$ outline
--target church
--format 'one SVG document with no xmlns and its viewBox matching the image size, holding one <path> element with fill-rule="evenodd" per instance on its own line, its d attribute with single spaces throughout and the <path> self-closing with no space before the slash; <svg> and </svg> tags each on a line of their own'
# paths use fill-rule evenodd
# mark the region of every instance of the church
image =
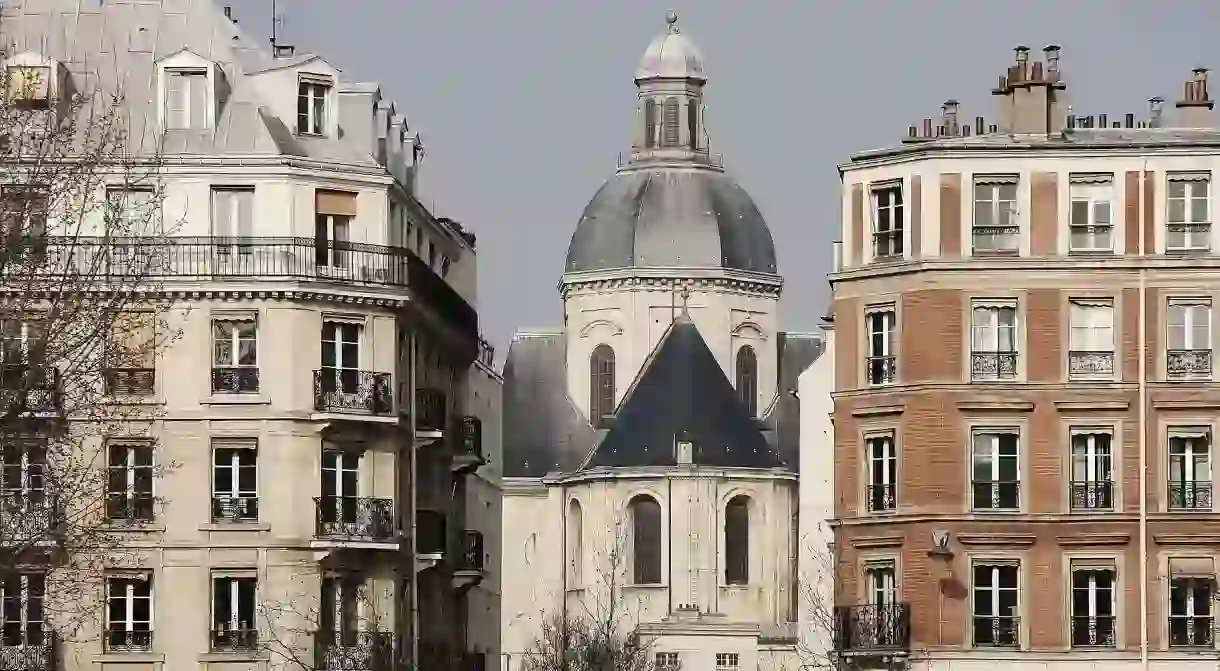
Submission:
<svg viewBox="0 0 1220 671">
<path fill-rule="evenodd" d="M 547 620 L 561 614 L 621 620 L 624 633 L 638 632 L 658 667 L 725 671 L 799 669 L 796 624 L 800 588 L 797 573 L 799 414 L 797 378 L 822 352 L 821 336 L 782 332 L 778 312 L 782 284 L 773 239 L 761 213 L 745 190 L 725 172 L 723 157 L 710 151 L 704 120 L 706 77 L 703 56 L 670 12 L 664 32 L 650 43 L 634 73 L 638 94 L 630 159 L 593 195 L 573 233 L 559 288 L 565 316 L 563 329 L 517 333 L 504 367 L 503 460 L 502 669 L 516 671 Z"/>
</svg>

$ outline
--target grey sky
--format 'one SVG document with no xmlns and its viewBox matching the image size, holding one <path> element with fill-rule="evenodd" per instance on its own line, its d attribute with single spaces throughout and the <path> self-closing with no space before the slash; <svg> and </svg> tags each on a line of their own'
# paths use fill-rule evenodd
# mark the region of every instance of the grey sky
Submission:
<svg viewBox="0 0 1220 671">
<path fill-rule="evenodd" d="M 1077 114 L 1145 114 L 1148 98 L 1158 94 L 1175 101 L 1192 66 L 1220 66 L 1220 48 L 1213 45 L 1220 7 L 1214 0 L 1173 0 L 1156 4 L 1131 0 L 970 0 L 738 1 L 710 0 L 522 1 L 488 0 L 279 0 L 286 20 L 284 41 L 325 56 L 355 79 L 378 81 L 405 109 L 410 123 L 421 131 L 429 152 L 423 170 L 424 200 L 439 214 L 460 220 L 479 234 L 479 307 L 485 332 L 501 354 L 513 330 L 561 325 L 561 306 L 555 288 L 572 231 L 586 202 L 615 168 L 617 154 L 629 148 L 635 89 L 632 78 L 636 62 L 651 39 L 663 30 L 665 9 L 677 9 L 680 28 L 703 48 L 709 80 L 707 108 L 712 151 L 725 153 L 726 167 L 753 196 L 771 226 L 785 280 L 783 324 L 790 330 L 813 331 L 827 306 L 830 242 L 838 238 L 840 184 L 835 166 L 854 151 L 896 143 L 916 119 L 937 115 L 945 98 L 960 99 L 965 117 L 996 115 L 989 92 L 1019 43 L 1038 49 L 1051 42 L 1063 45 L 1062 65 Z M 234 0 L 235 13 L 244 25 L 269 25 L 270 0 Z"/>
</svg>

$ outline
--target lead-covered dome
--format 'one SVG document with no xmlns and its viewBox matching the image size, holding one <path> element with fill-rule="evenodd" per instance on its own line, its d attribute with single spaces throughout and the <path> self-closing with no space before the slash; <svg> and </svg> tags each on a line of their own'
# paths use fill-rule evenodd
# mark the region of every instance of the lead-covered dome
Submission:
<svg viewBox="0 0 1220 671">
<path fill-rule="evenodd" d="M 642 166 L 620 171 L 604 184 L 586 207 L 569 246 L 565 271 L 569 273 L 620 268 L 719 268 L 777 274 L 774 243 L 762 215 L 747 192 L 722 171 L 708 167 Z"/>
<path fill-rule="evenodd" d="M 705 80 L 703 57 L 698 47 L 677 29 L 677 14 L 671 11 L 666 15 L 667 31 L 654 39 L 645 52 L 637 68 L 636 81 L 656 78 Z"/>
</svg>

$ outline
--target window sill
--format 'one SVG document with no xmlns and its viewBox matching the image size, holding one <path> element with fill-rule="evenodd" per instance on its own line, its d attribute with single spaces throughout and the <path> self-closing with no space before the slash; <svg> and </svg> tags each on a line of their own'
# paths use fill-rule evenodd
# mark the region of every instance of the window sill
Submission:
<svg viewBox="0 0 1220 671">
<path fill-rule="evenodd" d="M 207 523 L 199 525 L 198 529 L 201 531 L 261 532 L 270 530 L 270 524 L 262 522 L 252 521 L 250 522 Z"/>
<path fill-rule="evenodd" d="M 103 527 L 107 532 L 126 533 L 147 533 L 164 532 L 167 527 L 163 524 L 159 524 L 144 522 L 131 522 L 116 521 L 112 522 L 107 522 Z"/>
<path fill-rule="evenodd" d="M 151 651 L 115 651 L 101 653 L 94 658 L 95 663 L 120 663 L 135 664 L 162 663 L 166 660 L 164 653 L 159 653 Z"/>
<path fill-rule="evenodd" d="M 269 656 L 266 652 L 258 650 L 252 650 L 250 651 L 237 651 L 215 652 L 200 653 L 197 657 L 197 662 L 233 662 L 256 661 L 265 661 L 269 660 Z"/>
<path fill-rule="evenodd" d="M 720 589 L 728 591 L 747 591 L 751 589 L 753 585 L 747 584 L 720 584 L 719 587 Z"/>
<path fill-rule="evenodd" d="M 631 590 L 648 591 L 665 589 L 669 586 L 665 584 L 657 583 L 655 584 L 632 584 L 624 585 L 623 589 Z"/>
<path fill-rule="evenodd" d="M 269 405 L 271 401 L 269 397 L 260 393 L 237 393 L 233 394 L 214 394 L 203 399 L 201 399 L 200 404 L 205 405 Z"/>
</svg>

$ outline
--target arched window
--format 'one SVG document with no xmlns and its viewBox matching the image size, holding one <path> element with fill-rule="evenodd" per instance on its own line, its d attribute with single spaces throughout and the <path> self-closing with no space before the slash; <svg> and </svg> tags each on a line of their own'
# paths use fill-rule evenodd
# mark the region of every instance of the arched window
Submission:
<svg viewBox="0 0 1220 671">
<path fill-rule="evenodd" d="M 694 100 L 690 100 L 687 105 L 687 119 L 689 139 L 689 148 L 694 149 L 699 149 L 698 134 L 698 103 Z"/>
<path fill-rule="evenodd" d="M 754 349 L 748 345 L 743 345 L 737 352 L 735 368 L 736 387 L 740 401 L 752 416 L 757 414 L 758 385 L 757 380 L 758 370 L 757 359 Z"/>
<path fill-rule="evenodd" d="M 749 545 L 750 541 L 749 524 L 749 512 L 750 498 L 744 495 L 738 495 L 730 500 L 725 508 L 724 527 L 725 585 L 745 585 L 749 583 Z"/>
<path fill-rule="evenodd" d="M 645 148 L 651 148 L 655 146 L 657 134 L 657 106 L 655 100 L 649 98 L 645 103 L 644 111 L 645 121 L 645 139 L 644 144 Z"/>
<path fill-rule="evenodd" d="M 629 505 L 632 529 L 631 545 L 633 563 L 632 584 L 660 584 L 662 580 L 662 527 L 661 508 L 658 502 L 650 496 L 642 494 L 633 498 Z"/>
<path fill-rule="evenodd" d="M 607 419 L 613 415 L 615 404 L 615 356 L 612 348 L 605 344 L 600 344 L 593 350 L 590 360 L 590 417 L 595 427 L 602 428 L 607 425 Z"/>
<path fill-rule="evenodd" d="M 675 98 L 671 97 L 664 100 L 662 111 L 662 147 L 678 147 L 680 139 L 680 116 L 679 101 Z"/>
<path fill-rule="evenodd" d="M 570 586 L 579 587 L 583 585 L 582 579 L 583 557 L 583 513 L 581 505 L 575 498 L 569 502 L 567 521 L 567 557 L 569 582 Z"/>
</svg>

